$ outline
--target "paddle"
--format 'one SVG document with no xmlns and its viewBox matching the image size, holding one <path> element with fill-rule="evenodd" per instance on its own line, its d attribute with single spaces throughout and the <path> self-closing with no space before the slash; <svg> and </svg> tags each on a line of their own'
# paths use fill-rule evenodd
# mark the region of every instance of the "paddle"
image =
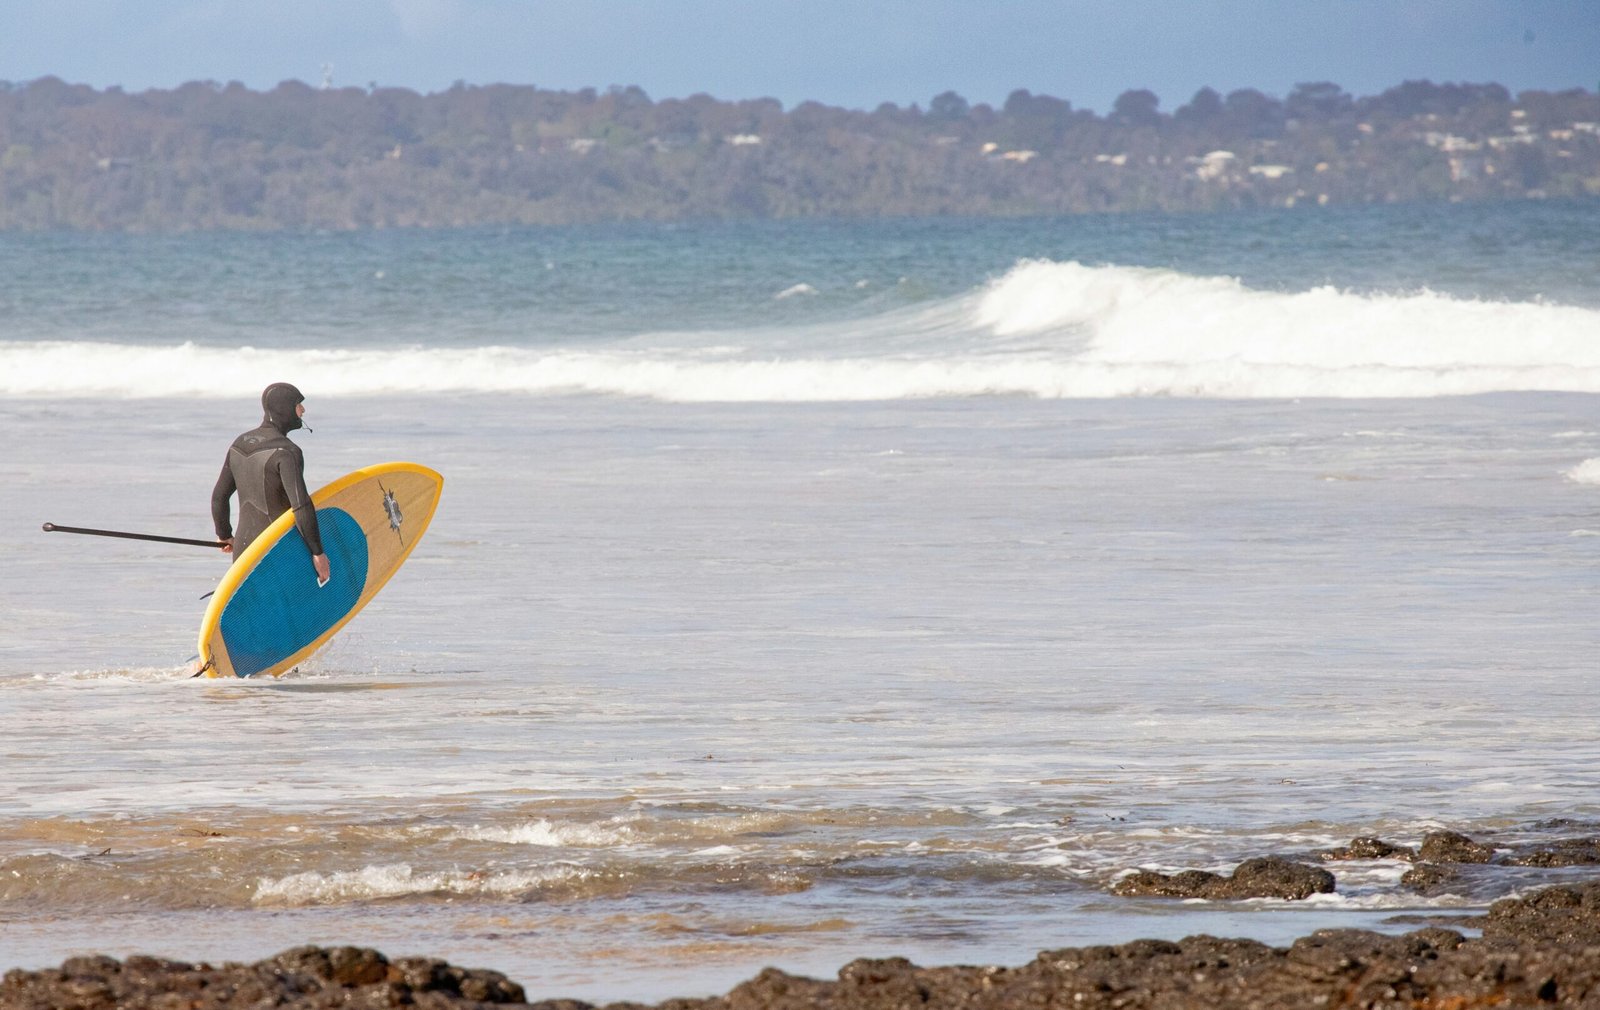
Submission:
<svg viewBox="0 0 1600 1010">
<path fill-rule="evenodd" d="M 46 532 L 58 532 L 119 538 L 204 547 L 219 549 L 222 545 L 222 541 L 181 538 L 139 533 L 61 526 L 46 521 L 41 528 Z"/>
</svg>

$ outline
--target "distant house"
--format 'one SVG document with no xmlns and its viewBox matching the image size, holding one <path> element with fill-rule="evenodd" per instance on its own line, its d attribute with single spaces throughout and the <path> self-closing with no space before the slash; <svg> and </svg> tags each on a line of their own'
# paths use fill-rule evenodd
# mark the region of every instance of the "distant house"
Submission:
<svg viewBox="0 0 1600 1010">
<path fill-rule="evenodd" d="M 1033 150 L 1014 150 L 1008 151 L 1001 155 L 1002 160 L 1025 164 L 1029 161 L 1038 156 L 1038 152 Z"/>
<path fill-rule="evenodd" d="M 1536 137 L 1530 133 L 1517 133 L 1512 136 L 1497 136 L 1488 138 L 1488 145 L 1495 150 L 1506 150 L 1521 145 L 1527 145 L 1535 142 Z"/>
<path fill-rule="evenodd" d="M 731 146 L 752 146 L 759 145 L 764 141 L 760 135 L 752 134 L 732 134 L 724 137 L 724 142 Z"/>
<path fill-rule="evenodd" d="M 1195 171 L 1196 176 L 1203 180 L 1219 180 L 1224 178 L 1230 170 L 1237 157 L 1233 152 L 1222 150 L 1215 150 L 1207 154 L 1200 159 Z"/>
<path fill-rule="evenodd" d="M 1449 134 L 1434 132 L 1429 132 L 1424 135 L 1424 140 L 1428 145 L 1449 153 L 1480 150 L 1483 144 L 1470 141 L 1465 138 Z"/>
<path fill-rule="evenodd" d="M 1294 172 L 1294 169 L 1290 166 L 1274 164 L 1267 164 L 1263 165 L 1253 165 L 1249 167 L 1249 173 L 1270 180 L 1276 180 Z"/>
</svg>

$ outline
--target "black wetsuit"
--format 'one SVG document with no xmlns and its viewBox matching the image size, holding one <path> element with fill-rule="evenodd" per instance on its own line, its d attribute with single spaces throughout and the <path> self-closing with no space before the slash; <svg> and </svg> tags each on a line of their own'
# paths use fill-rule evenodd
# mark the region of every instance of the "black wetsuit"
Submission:
<svg viewBox="0 0 1600 1010">
<path fill-rule="evenodd" d="M 283 512 L 293 510 L 298 529 L 312 556 L 323 554 L 318 521 L 303 475 L 304 463 L 302 449 L 287 438 L 287 432 L 302 426 L 295 407 L 303 398 L 295 387 L 281 383 L 269 387 L 262 397 L 266 415 L 261 426 L 238 436 L 232 443 L 212 493 L 212 511 L 217 537 L 223 540 L 233 537 L 233 557 L 236 561 L 255 538 Z M 238 530 L 232 529 L 230 499 L 237 491 L 240 501 Z"/>
</svg>

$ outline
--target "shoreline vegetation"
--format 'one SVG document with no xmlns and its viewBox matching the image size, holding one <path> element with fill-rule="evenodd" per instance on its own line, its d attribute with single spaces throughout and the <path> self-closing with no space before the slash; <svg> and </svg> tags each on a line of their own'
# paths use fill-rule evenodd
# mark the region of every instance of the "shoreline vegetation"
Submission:
<svg viewBox="0 0 1600 1010">
<path fill-rule="evenodd" d="M 637 86 L 563 92 L 518 85 L 456 86 L 433 95 L 380 86 L 315 89 L 295 80 L 261 92 L 236 83 L 192 82 L 170 90 L 100 90 L 47 77 L 23 83 L 0 82 L 0 231 L 178 232 L 351 230 L 804 217 L 1022 216 L 1139 211 L 1196 212 L 1268 207 L 1600 197 L 1600 93 L 1580 89 L 1512 94 L 1500 85 L 1407 82 L 1373 96 L 1354 97 L 1332 82 L 1299 84 L 1282 99 L 1249 88 L 1222 95 L 1207 87 L 1168 113 L 1150 90 L 1128 90 L 1105 117 L 1050 96 L 1015 90 L 998 109 L 946 91 L 927 104 L 850 111 L 809 101 L 787 110 L 776 100 L 722 101 L 703 95 L 654 101 Z"/>
</svg>

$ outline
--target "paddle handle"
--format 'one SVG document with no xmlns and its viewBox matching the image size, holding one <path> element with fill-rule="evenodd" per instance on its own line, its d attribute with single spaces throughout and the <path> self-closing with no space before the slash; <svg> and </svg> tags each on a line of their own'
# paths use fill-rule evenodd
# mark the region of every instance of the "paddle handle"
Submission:
<svg viewBox="0 0 1600 1010">
<path fill-rule="evenodd" d="M 204 547 L 215 549 L 222 547 L 222 541 L 171 537 L 158 535 L 128 532 L 64 526 L 46 522 L 42 526 L 43 532 L 59 532 L 175 544 Z"/>
</svg>

